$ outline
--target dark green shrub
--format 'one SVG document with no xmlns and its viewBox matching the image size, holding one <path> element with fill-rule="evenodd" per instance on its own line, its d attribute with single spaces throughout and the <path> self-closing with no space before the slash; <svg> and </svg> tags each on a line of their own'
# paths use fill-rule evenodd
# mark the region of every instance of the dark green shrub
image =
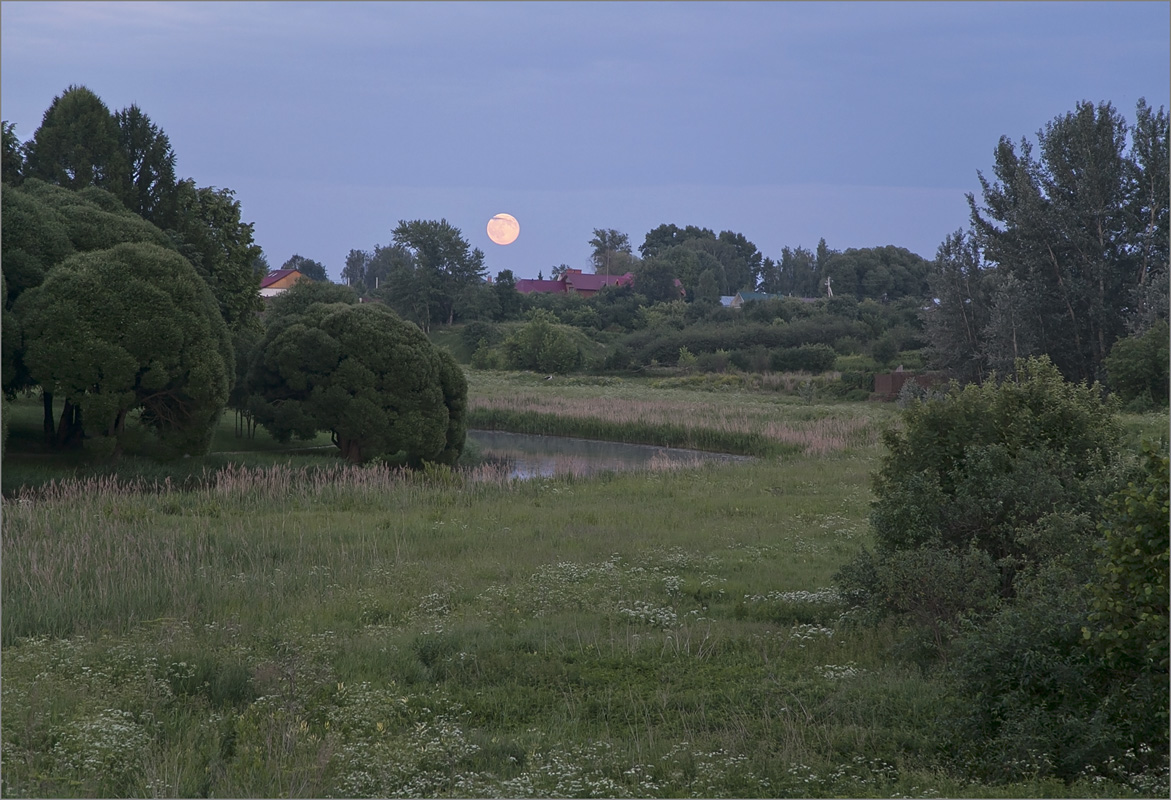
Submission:
<svg viewBox="0 0 1171 800">
<path fill-rule="evenodd" d="M 858 338 L 851 336 L 847 336 L 836 340 L 833 344 L 834 350 L 840 355 L 854 355 L 862 352 L 864 348 L 863 344 Z"/>
<path fill-rule="evenodd" d="M 618 344 L 605 358 L 603 362 L 603 369 L 610 370 L 626 370 L 630 368 L 633 362 L 633 357 L 629 348 L 622 344 Z"/>
<path fill-rule="evenodd" d="M 729 360 L 736 368 L 746 372 L 762 373 L 768 371 L 770 367 L 770 359 L 769 352 L 762 347 L 736 351 L 729 355 Z"/>
<path fill-rule="evenodd" d="M 473 353 L 471 359 L 471 365 L 477 369 L 490 370 L 501 369 L 503 362 L 503 358 L 498 350 L 490 346 L 486 339 L 481 339 Z"/>
<path fill-rule="evenodd" d="M 1144 474 L 1107 500 L 1105 518 L 1100 527 L 1105 536 L 1099 546 L 1103 555 L 1097 579 L 1091 584 L 1092 612 L 1085 634 L 1112 667 L 1132 672 L 1156 673 L 1166 678 L 1169 665 L 1169 598 L 1168 565 L 1171 541 L 1169 537 L 1169 480 L 1169 461 L 1166 444 L 1146 445 Z M 1167 705 L 1165 701 L 1161 706 L 1165 721 Z"/>
<path fill-rule="evenodd" d="M 550 312 L 538 309 L 531 312 L 529 321 L 503 344 L 508 364 L 512 368 L 554 373 L 565 373 L 581 367 L 582 353 L 566 331 L 557 323 L 557 318 Z"/>
<path fill-rule="evenodd" d="M 779 325 L 754 323 L 737 320 L 738 324 L 726 325 L 698 324 L 679 331 L 650 330 L 637 332 L 626 339 L 639 363 L 646 364 L 653 360 L 663 363 L 673 363 L 681 347 L 685 347 L 697 355 L 724 350 L 731 352 L 762 347 L 771 350 L 779 348 L 797 348 L 803 345 L 829 345 L 845 336 L 863 336 L 865 328 L 860 322 L 832 317 L 821 316 L 795 320 L 789 324 Z"/>
<path fill-rule="evenodd" d="M 1034 551 L 1028 534 L 1050 514 L 1096 512 L 1098 495 L 1111 488 L 1121 433 L 1111 405 L 1102 402 L 1098 388 L 1066 383 L 1051 362 L 1044 358 L 1019 362 L 1015 379 L 952 390 L 927 402 L 913 402 L 904 410 L 902 430 L 888 430 L 883 437 L 888 450 L 876 477 L 871 522 L 881 549 L 892 550 L 911 548 L 933 542 L 964 549 L 973 544 L 998 560 L 1010 556 L 1030 558 Z"/>
<path fill-rule="evenodd" d="M 503 337 L 498 326 L 490 322 L 478 320 L 465 324 L 460 332 L 460 338 L 469 351 L 473 352 L 483 344 L 491 347 L 499 344 Z"/>
<path fill-rule="evenodd" d="M 840 382 L 849 390 L 861 390 L 868 394 L 874 390 L 874 375 L 872 372 L 854 371 L 846 371 L 841 374 Z"/>
<path fill-rule="evenodd" d="M 890 365 L 898 354 L 899 346 L 897 341 L 890 332 L 884 334 L 871 345 L 871 353 L 876 362 L 883 365 Z"/>
<path fill-rule="evenodd" d="M 1165 794 L 1167 755 L 1167 461 L 1164 446 L 1149 458 L 1147 484 L 1132 486 L 1104 505 L 1127 464 L 1120 454 L 1120 431 L 1111 403 L 1103 401 L 1098 387 L 1066 383 L 1047 358 L 1018 362 L 1016 377 L 909 402 L 900 429 L 885 433 L 888 452 L 876 477 L 871 523 L 878 544 L 874 553 L 864 551 L 834 576 L 844 598 L 877 616 L 896 613 L 907 627 L 903 652 L 945 669 L 954 680 L 962 716 L 952 720 L 947 747 L 956 763 L 979 780 L 994 782 L 1055 778 L 1071 781 L 1091 774 L 1124 782 L 1145 796 L 1155 784 Z M 1087 591 L 1094 572 L 1096 524 L 1107 509 L 1107 556 L 1100 581 Z"/>
<path fill-rule="evenodd" d="M 790 371 L 803 371 L 817 374 L 831 369 L 837 359 L 837 355 L 833 348 L 825 344 L 813 344 L 792 348 L 783 348 L 773 351 L 770 358 L 770 366 L 773 371 L 781 372 Z"/>
<path fill-rule="evenodd" d="M 995 783 L 1038 777 L 1076 778 L 1089 765 L 1103 765 L 1111 755 L 1121 755 L 1127 746 L 1125 725 L 1120 723 L 1116 699 L 1103 701 L 1100 671 L 1081 641 L 1081 627 L 1087 608 L 1076 569 L 1051 568 L 1022 583 L 1019 597 L 989 619 L 968 623 L 953 650 L 952 668 L 968 712 L 953 725 L 956 757 L 977 778 Z"/>
<path fill-rule="evenodd" d="M 703 372 L 726 372 L 730 365 L 730 358 L 727 352 L 722 350 L 712 353 L 703 353 L 697 356 L 695 364 L 696 369 Z"/>
<path fill-rule="evenodd" d="M 1169 399 L 1169 337 L 1170 333 L 1167 322 L 1159 320 L 1142 335 L 1125 337 L 1116 342 L 1105 360 L 1105 365 L 1111 387 L 1124 404 L 1135 404 L 1135 410 L 1168 406 Z"/>
</svg>

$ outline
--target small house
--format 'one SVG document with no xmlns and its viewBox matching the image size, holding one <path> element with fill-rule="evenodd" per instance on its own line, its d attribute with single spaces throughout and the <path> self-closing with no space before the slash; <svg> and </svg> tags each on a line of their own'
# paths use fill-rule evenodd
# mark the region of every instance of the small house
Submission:
<svg viewBox="0 0 1171 800">
<path fill-rule="evenodd" d="M 265 275 L 261 282 L 260 293 L 261 297 L 269 298 L 281 294 L 303 279 L 307 279 L 305 275 L 297 270 L 289 269 L 272 270 Z"/>
</svg>

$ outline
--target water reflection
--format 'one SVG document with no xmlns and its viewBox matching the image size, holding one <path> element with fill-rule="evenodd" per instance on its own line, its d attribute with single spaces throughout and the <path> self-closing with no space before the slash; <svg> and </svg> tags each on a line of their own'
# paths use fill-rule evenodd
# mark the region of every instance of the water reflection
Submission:
<svg viewBox="0 0 1171 800">
<path fill-rule="evenodd" d="M 654 470 L 696 466 L 711 462 L 743 462 L 749 457 L 683 449 L 552 436 L 521 434 L 496 431 L 472 430 L 467 435 L 479 445 L 486 461 L 500 465 L 509 470 L 508 477 L 524 479 L 567 474 L 582 476 L 598 473 L 645 469 Z"/>
</svg>

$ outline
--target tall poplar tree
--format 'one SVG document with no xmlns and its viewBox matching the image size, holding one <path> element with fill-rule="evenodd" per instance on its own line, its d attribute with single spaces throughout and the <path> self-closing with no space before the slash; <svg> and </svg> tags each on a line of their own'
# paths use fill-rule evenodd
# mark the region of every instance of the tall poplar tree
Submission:
<svg viewBox="0 0 1171 800">
<path fill-rule="evenodd" d="M 1036 147 L 1025 138 L 1017 144 L 1002 136 L 994 155 L 993 179 L 980 174 L 981 198 L 968 194 L 973 243 L 984 263 L 979 273 L 967 270 L 970 285 L 987 278 L 988 319 L 978 338 L 981 357 L 973 359 L 970 339 L 962 341 L 963 352 L 957 353 L 949 333 L 958 330 L 972 306 L 942 303 L 927 312 L 936 363 L 948 366 L 982 363 L 988 369 L 1012 365 L 1014 358 L 1047 354 L 1068 380 L 1104 379 L 1104 359 L 1138 316 L 1157 320 L 1167 312 L 1154 287 L 1164 286 L 1168 265 L 1167 198 L 1169 194 L 1167 116 L 1163 108 L 1154 113 L 1141 101 L 1133 130 L 1111 104 L 1080 103 L 1073 112 L 1057 117 L 1037 133 Z M 932 272 L 936 299 L 956 273 L 956 249 L 946 242 Z"/>
</svg>

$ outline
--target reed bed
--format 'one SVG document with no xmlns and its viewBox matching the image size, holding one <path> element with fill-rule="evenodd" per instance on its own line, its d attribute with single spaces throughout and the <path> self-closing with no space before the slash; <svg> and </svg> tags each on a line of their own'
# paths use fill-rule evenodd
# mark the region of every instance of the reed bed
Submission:
<svg viewBox="0 0 1171 800">
<path fill-rule="evenodd" d="M 882 424 L 891 418 L 887 411 L 858 404 L 814 407 L 799 406 L 757 396 L 713 395 L 698 397 L 701 393 L 633 387 L 623 392 L 607 386 L 590 393 L 516 388 L 511 390 L 474 394 L 468 403 L 471 425 L 530 433 L 569 435 L 764 456 L 790 452 L 814 456 L 877 444 Z"/>
</svg>

